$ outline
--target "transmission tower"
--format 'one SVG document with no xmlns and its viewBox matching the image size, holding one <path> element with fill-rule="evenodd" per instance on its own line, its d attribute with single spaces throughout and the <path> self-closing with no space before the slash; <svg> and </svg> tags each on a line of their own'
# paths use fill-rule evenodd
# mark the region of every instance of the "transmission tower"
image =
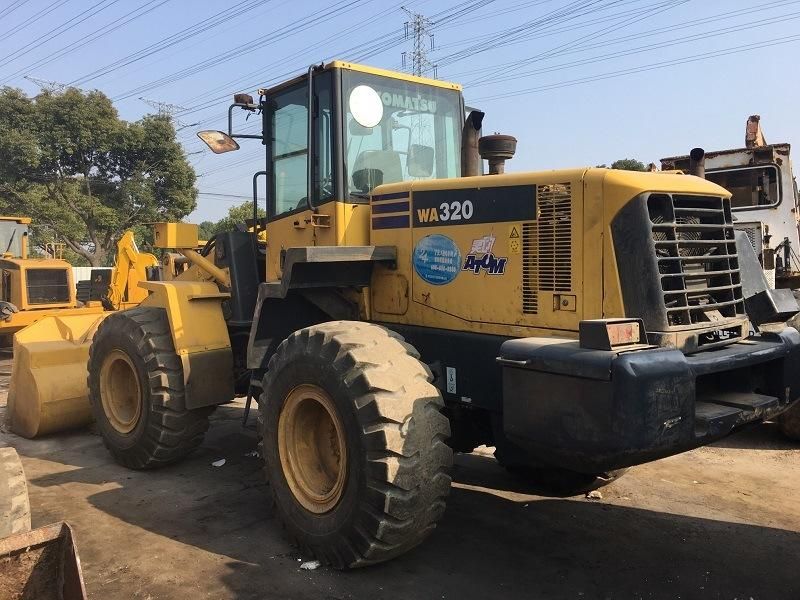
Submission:
<svg viewBox="0 0 800 600">
<path fill-rule="evenodd" d="M 139 99 L 153 108 L 155 108 L 159 116 L 164 116 L 170 119 L 179 129 L 191 126 L 195 124 L 188 124 L 183 122 L 175 116 L 178 112 L 189 110 L 182 106 L 165 102 L 139 97 Z"/>
<path fill-rule="evenodd" d="M 428 57 L 428 52 L 434 51 L 434 34 L 430 32 L 430 28 L 434 23 L 423 15 L 401 7 L 410 19 L 404 23 L 406 39 L 412 38 L 412 49 L 409 57 L 409 52 L 402 52 L 402 61 L 403 67 L 407 67 L 410 58 L 411 73 L 417 76 L 421 76 L 427 72 L 433 71 L 433 77 L 437 78 L 437 65 L 432 63 Z"/>
<path fill-rule="evenodd" d="M 54 81 L 50 81 L 26 75 L 24 79 L 30 81 L 39 87 L 42 91 L 57 92 L 62 92 L 69 87 L 68 84 Z"/>
</svg>

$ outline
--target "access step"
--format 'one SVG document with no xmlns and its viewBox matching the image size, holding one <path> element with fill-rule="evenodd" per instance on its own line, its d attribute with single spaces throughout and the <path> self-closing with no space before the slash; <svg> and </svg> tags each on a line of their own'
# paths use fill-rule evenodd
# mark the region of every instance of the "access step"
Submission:
<svg viewBox="0 0 800 600">
<path fill-rule="evenodd" d="M 702 437 L 723 435 L 727 433 L 737 425 L 761 418 L 764 412 L 778 407 L 780 403 L 776 397 L 754 393 L 718 392 L 702 396 L 695 404 L 695 434 Z"/>
</svg>

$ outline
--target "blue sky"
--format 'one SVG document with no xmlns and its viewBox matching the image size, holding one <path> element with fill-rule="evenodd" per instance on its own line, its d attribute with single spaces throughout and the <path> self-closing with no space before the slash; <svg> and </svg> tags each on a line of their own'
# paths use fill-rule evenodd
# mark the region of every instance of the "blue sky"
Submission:
<svg viewBox="0 0 800 600">
<path fill-rule="evenodd" d="M 760 114 L 768 142 L 794 142 L 800 135 L 796 98 L 800 97 L 800 0 L 484 0 L 480 2 L 445 0 L 237 0 L 4 0 L 0 5 L 0 85 L 14 85 L 34 94 L 38 88 L 23 75 L 101 90 L 113 98 L 122 118 L 133 120 L 152 110 L 139 96 L 176 105 L 183 128 L 178 133 L 199 176 L 200 199 L 192 220 L 218 219 L 241 200 L 227 195 L 249 197 L 252 173 L 263 166 L 263 150 L 258 142 L 243 142 L 241 151 L 216 157 L 194 136 L 197 129 L 224 128 L 230 94 L 278 82 L 316 62 L 337 57 L 402 70 L 402 52 L 412 48 L 403 31 L 408 17 L 400 5 L 431 18 L 435 43 L 429 59 L 438 65 L 437 76 L 464 84 L 467 103 L 485 110 L 484 132 L 510 133 L 519 139 L 517 156 L 508 164 L 508 170 L 533 170 L 596 164 L 630 156 L 648 162 L 701 146 L 709 150 L 741 146 L 747 115 Z M 228 20 L 197 35 L 190 35 L 224 11 Z"/>
</svg>

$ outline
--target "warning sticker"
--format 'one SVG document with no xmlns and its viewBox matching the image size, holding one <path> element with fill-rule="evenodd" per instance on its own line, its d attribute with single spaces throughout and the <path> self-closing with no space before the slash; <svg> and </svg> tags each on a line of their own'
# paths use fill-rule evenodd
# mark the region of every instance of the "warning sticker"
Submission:
<svg viewBox="0 0 800 600">
<path fill-rule="evenodd" d="M 509 227 L 508 242 L 508 250 L 510 254 L 521 254 L 521 246 L 520 225 L 512 225 Z"/>
</svg>

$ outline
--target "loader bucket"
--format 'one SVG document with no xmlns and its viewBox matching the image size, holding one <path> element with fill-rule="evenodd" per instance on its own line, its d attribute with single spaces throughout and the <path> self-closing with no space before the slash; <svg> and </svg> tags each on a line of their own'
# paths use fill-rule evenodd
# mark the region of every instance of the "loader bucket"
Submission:
<svg viewBox="0 0 800 600">
<path fill-rule="evenodd" d="M 87 596 L 82 576 L 79 558 L 70 526 L 64 522 L 60 522 L 24 533 L 15 534 L 0 540 L 0 600 L 85 600 Z"/>
<path fill-rule="evenodd" d="M 12 431 L 26 438 L 32 438 L 54 432 L 86 425 L 92 420 L 88 398 L 87 375 L 88 354 L 92 338 L 99 324 L 109 313 L 47 317 L 17 332 L 14 337 L 14 358 L 8 400 L 7 421 Z"/>
</svg>

